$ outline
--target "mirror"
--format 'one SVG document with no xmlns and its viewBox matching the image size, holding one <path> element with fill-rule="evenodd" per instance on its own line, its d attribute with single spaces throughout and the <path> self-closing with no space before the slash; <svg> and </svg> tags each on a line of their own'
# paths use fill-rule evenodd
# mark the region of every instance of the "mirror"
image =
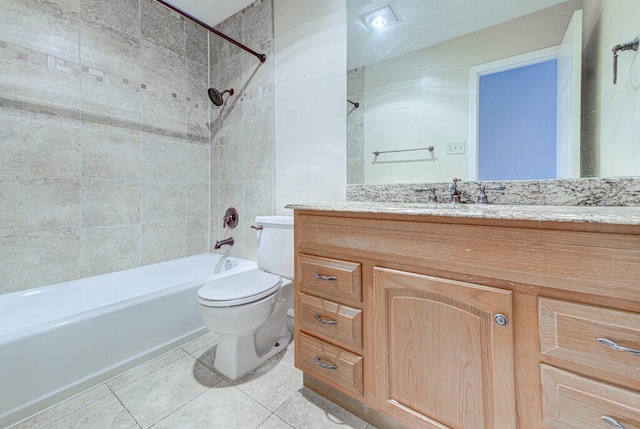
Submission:
<svg viewBox="0 0 640 429">
<path fill-rule="evenodd" d="M 634 0 L 499 0 L 472 2 L 465 0 L 348 0 L 347 135 L 348 183 L 398 183 L 445 182 L 456 176 L 466 180 L 509 180 L 586 177 L 640 176 L 640 127 L 637 122 L 640 112 L 640 54 L 631 50 L 618 53 L 617 83 L 613 84 L 613 47 L 639 36 L 640 1 Z M 557 70 L 556 81 L 568 80 L 555 86 L 554 106 L 539 108 L 556 128 L 542 132 L 543 126 L 527 124 L 522 130 L 509 126 L 534 116 L 509 105 L 515 96 L 502 94 L 492 105 L 484 82 L 516 69 L 525 71 L 546 61 L 556 61 L 551 68 Z M 368 28 L 365 14 L 381 10 L 384 20 L 397 22 L 380 29 Z M 515 95 L 526 92 L 543 93 L 532 89 L 532 76 L 540 76 L 538 71 L 512 87 Z M 514 129 L 499 140 L 482 119 L 488 117 L 494 130 Z M 525 172 L 537 159 L 545 173 Z M 542 136 L 553 139 L 551 150 L 543 151 Z M 505 164 L 511 166 L 512 173 L 503 173 Z M 492 110 L 491 106 L 502 106 L 504 111 Z M 514 117 L 506 119 L 510 112 L 520 112 Z M 500 142 L 491 150 L 487 144 Z"/>
</svg>

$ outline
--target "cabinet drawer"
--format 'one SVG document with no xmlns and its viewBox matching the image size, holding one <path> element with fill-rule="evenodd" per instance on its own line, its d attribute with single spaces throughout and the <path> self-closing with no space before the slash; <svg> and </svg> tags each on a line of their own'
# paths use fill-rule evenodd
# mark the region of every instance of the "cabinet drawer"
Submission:
<svg viewBox="0 0 640 429">
<path fill-rule="evenodd" d="M 362 310 L 357 309 L 331 301 L 301 293 L 299 295 L 299 306 L 298 311 L 300 328 L 309 332 L 352 348 L 358 349 L 362 349 Z"/>
<path fill-rule="evenodd" d="M 640 429 L 640 394 L 581 377 L 546 365 L 541 365 L 541 374 L 543 397 L 543 420 L 545 427 L 561 429 L 610 428 L 622 427 L 626 429 Z M 607 425 L 603 419 L 611 419 Z M 621 425 L 616 427 L 615 422 Z"/>
<path fill-rule="evenodd" d="M 299 284 L 300 290 L 314 294 L 332 298 L 344 299 L 357 302 L 361 302 L 361 264 L 344 261 L 301 254 L 298 254 L 298 266 Z"/>
<path fill-rule="evenodd" d="M 296 360 L 299 369 L 328 384 L 347 392 L 361 396 L 363 395 L 363 370 L 362 357 L 299 332 L 296 341 L 300 343 L 297 347 L 298 353 Z"/>
<path fill-rule="evenodd" d="M 640 350 L 640 315 L 616 310 L 548 299 L 539 299 L 539 329 L 541 352 L 545 362 L 561 366 L 569 366 L 572 371 L 582 372 L 592 377 L 615 383 L 640 391 L 640 351 L 636 355 L 632 350 Z M 628 349 L 614 349 L 613 343 Z M 602 345 L 608 341 L 612 342 L 609 347 Z"/>
</svg>

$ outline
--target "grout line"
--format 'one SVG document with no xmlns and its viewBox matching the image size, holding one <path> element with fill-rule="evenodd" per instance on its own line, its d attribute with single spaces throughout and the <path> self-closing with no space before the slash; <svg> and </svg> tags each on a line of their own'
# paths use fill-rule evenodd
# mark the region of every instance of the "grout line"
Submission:
<svg viewBox="0 0 640 429">
<path fill-rule="evenodd" d="M 131 412 L 126 406 L 112 388 L 105 383 L 106 387 L 110 390 L 113 395 L 127 412 L 131 417 L 139 428 L 142 428 L 142 426 Z"/>
</svg>

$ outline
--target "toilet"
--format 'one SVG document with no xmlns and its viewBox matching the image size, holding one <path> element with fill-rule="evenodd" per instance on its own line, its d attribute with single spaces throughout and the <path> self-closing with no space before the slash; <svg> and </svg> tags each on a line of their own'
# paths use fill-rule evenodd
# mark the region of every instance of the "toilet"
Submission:
<svg viewBox="0 0 640 429">
<path fill-rule="evenodd" d="M 209 330 L 219 335 L 214 365 L 216 370 L 231 380 L 236 380 L 256 368 L 286 347 L 292 337 L 287 327 L 287 310 L 293 306 L 293 218 L 289 216 L 259 216 L 255 218 L 258 228 L 258 249 L 257 256 L 258 268 L 220 278 L 204 284 L 198 291 L 198 302 L 202 319 Z"/>
</svg>

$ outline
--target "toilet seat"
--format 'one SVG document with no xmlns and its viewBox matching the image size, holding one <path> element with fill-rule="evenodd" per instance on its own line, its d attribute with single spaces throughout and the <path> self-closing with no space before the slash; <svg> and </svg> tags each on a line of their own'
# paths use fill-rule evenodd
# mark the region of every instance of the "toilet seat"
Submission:
<svg viewBox="0 0 640 429">
<path fill-rule="evenodd" d="M 261 271 L 258 269 L 223 277 L 204 284 L 198 291 L 198 301 L 203 305 L 210 307 L 228 307 L 241 305 L 257 301 L 274 293 L 280 288 L 282 282 L 279 276 Z"/>
</svg>

